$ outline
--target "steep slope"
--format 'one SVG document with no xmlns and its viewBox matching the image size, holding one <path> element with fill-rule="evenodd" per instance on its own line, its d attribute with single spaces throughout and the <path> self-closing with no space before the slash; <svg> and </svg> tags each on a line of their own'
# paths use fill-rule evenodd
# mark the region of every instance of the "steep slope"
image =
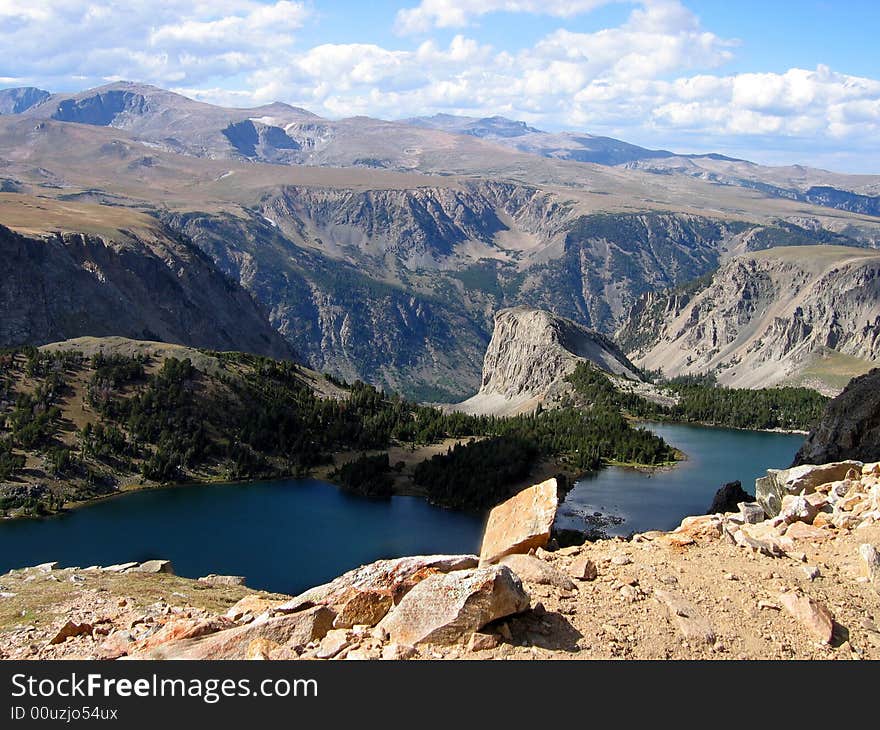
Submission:
<svg viewBox="0 0 880 730">
<path fill-rule="evenodd" d="M 482 380 L 478 394 L 453 407 L 464 412 L 503 415 L 526 412 L 557 399 L 568 387 L 563 378 L 572 372 L 578 362 L 590 362 L 608 373 L 638 381 L 639 377 L 634 367 L 610 339 L 575 322 L 532 307 L 520 306 L 498 312 L 495 317 L 495 329 L 484 359 Z"/>
<path fill-rule="evenodd" d="M 85 335 L 97 336 L 116 335 L 173 342 L 222 350 L 237 349 L 284 358 L 293 356 L 293 348 L 269 325 L 266 315 L 245 290 L 219 272 L 199 250 L 144 216 L 130 215 L 127 221 L 133 228 L 98 233 L 63 230 L 22 235 L 0 225 L 0 251 L 5 264 L 0 276 L 0 343 L 4 346 L 45 343 Z M 100 210 L 99 206 L 75 206 L 74 222 Z M 46 230 L 52 212 L 42 208 L 45 217 L 36 227 Z M 14 225 L 7 206 L 3 220 Z"/>
<path fill-rule="evenodd" d="M 876 369 L 852 380 L 840 395 L 829 403 L 819 425 L 810 434 L 796 456 L 793 465 L 808 464 L 820 464 L 851 459 L 870 461 L 880 459 L 880 370 Z"/>
<path fill-rule="evenodd" d="M 842 369 L 858 375 L 880 358 L 880 254 L 873 251 L 831 246 L 814 247 L 783 247 L 737 257 L 723 265 L 710 279 L 703 280 L 701 290 L 643 297 L 617 337 L 634 362 L 649 370 L 661 369 L 666 377 L 715 371 L 721 384 L 737 387 L 763 387 L 783 383 L 802 383 L 833 393 Z"/>
<path fill-rule="evenodd" d="M 49 92 L 33 87 L 18 87 L 20 88 L 0 89 L 0 115 L 15 114 L 19 114 L 44 101 L 50 96 Z"/>
</svg>

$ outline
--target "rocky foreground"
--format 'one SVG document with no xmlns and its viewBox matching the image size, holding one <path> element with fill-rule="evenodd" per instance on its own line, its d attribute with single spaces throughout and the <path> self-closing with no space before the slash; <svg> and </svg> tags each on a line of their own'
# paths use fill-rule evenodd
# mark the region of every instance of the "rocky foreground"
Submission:
<svg viewBox="0 0 880 730">
<path fill-rule="evenodd" d="M 739 503 L 738 511 L 686 518 L 675 531 L 637 534 L 632 540 L 609 539 L 558 550 L 550 536 L 558 498 L 554 479 L 532 487 L 492 510 L 479 556 L 423 556 L 377 561 L 295 597 L 252 592 L 235 576 L 207 576 L 195 581 L 174 576 L 167 561 L 78 569 L 46 564 L 0 575 L 0 657 L 10 659 L 92 658 L 97 659 L 468 659 L 589 658 L 878 659 L 880 648 L 880 465 L 852 461 L 771 472 L 757 483 L 757 503 Z"/>
</svg>

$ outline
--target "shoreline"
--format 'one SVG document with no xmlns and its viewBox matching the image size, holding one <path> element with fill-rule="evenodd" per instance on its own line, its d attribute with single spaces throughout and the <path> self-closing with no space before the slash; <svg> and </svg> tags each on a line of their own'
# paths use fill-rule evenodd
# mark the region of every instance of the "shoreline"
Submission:
<svg viewBox="0 0 880 730">
<path fill-rule="evenodd" d="M 169 489 L 188 486 L 205 486 L 299 479 L 318 479 L 344 490 L 343 486 L 332 479 L 332 473 L 348 461 L 358 458 L 362 453 L 375 454 L 388 453 L 391 461 L 403 461 L 405 465 L 395 476 L 391 496 L 418 497 L 435 506 L 446 509 L 454 509 L 430 502 L 426 490 L 413 482 L 412 473 L 413 466 L 423 459 L 444 451 L 456 443 L 471 440 L 449 438 L 437 443 L 420 446 L 414 449 L 406 445 L 396 444 L 385 450 L 334 452 L 331 457 L 334 463 L 315 466 L 303 473 L 247 478 L 230 481 L 218 476 L 176 483 L 126 483 L 113 492 L 87 499 L 65 502 L 59 510 L 41 515 L 17 515 L 0 517 L 0 522 L 15 520 L 51 518 L 87 506 L 141 491 Z M 576 482 L 589 471 L 572 469 L 565 461 L 548 457 L 535 463 L 527 477 L 510 484 L 511 492 L 555 476 L 564 476 L 566 483 L 566 492 L 571 490 Z M 677 425 L 711 429 L 806 435 L 807 431 L 779 429 L 749 429 L 692 422 L 636 420 L 635 425 L 649 430 L 652 425 Z M 688 455 L 676 448 L 678 458 L 674 461 L 653 465 L 610 461 L 603 463 L 601 468 L 614 467 L 647 473 L 672 470 L 688 459 Z"/>
</svg>

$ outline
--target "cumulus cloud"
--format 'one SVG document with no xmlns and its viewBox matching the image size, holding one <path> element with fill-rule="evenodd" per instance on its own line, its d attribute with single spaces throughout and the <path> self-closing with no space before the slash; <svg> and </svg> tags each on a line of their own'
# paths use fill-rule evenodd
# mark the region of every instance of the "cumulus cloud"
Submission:
<svg viewBox="0 0 880 730">
<path fill-rule="evenodd" d="M 782 73 L 724 73 L 725 66 L 738 51 L 738 41 L 713 33 L 679 0 L 632 0 L 627 19 L 617 26 L 588 33 L 573 31 L 566 20 L 612 0 L 424 0 L 396 16 L 409 30 L 466 26 L 489 12 L 540 13 L 560 18 L 560 27 L 528 47 L 513 51 L 480 42 L 478 29 L 464 31 L 442 42 L 435 37 L 402 39 L 396 49 L 372 43 L 315 43 L 304 27 L 319 13 L 308 0 L 168 0 L 158 4 L 145 0 L 130 0 L 125 6 L 106 0 L 49 0 L 39 3 L 0 0 L 0 41 L 7 50 L 1 72 L 4 86 L 31 83 L 54 89 L 78 89 L 121 78 L 156 83 L 205 101 L 240 106 L 282 100 L 334 118 L 362 114 L 393 118 L 445 112 L 477 116 L 503 114 L 548 129 L 576 129 L 619 137 L 641 144 L 691 151 L 712 151 L 810 161 L 843 159 L 838 154 L 850 154 L 849 166 L 880 165 L 873 143 L 880 131 L 880 80 L 842 74 L 822 64 L 814 69 L 793 68 Z"/>
<path fill-rule="evenodd" d="M 566 18 L 585 13 L 618 0 L 423 0 L 417 7 L 399 10 L 397 14 L 395 27 L 401 34 L 423 33 L 435 28 L 461 28 L 467 26 L 473 18 L 497 12 L 541 14 L 562 18 Z"/>
<path fill-rule="evenodd" d="M 95 0 L 42 0 L 38 3 L 0 0 L 0 39 L 4 48 L 4 75 L 24 81 L 66 85 L 75 77 L 97 82 L 108 77 L 123 77 L 162 83 L 184 81 L 198 83 L 259 68 L 272 62 L 272 55 L 292 51 L 294 35 L 310 15 L 306 3 L 283 0 L 267 3 L 252 0 L 195 0 L 164 0 L 160 4 L 149 0 L 129 0 L 124 3 Z"/>
</svg>

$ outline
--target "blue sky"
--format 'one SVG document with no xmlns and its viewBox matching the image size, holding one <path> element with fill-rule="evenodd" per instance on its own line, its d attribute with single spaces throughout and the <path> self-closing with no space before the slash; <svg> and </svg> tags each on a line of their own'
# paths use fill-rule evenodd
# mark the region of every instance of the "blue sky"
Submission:
<svg viewBox="0 0 880 730">
<path fill-rule="evenodd" d="M 441 112 L 480 116 L 500 113 L 551 130 L 567 129 L 614 136 L 640 144 L 689 152 L 719 151 L 769 164 L 803 163 L 851 172 L 880 173 L 880 57 L 875 36 L 880 24 L 880 2 L 667 0 L 414 0 L 365 2 L 312 0 L 47 0 L 37 3 L 0 0 L 0 86 L 34 85 L 54 91 L 79 90 L 121 78 L 148 82 L 214 103 L 245 106 L 281 99 L 332 118 L 361 114 L 393 118 Z"/>
</svg>

